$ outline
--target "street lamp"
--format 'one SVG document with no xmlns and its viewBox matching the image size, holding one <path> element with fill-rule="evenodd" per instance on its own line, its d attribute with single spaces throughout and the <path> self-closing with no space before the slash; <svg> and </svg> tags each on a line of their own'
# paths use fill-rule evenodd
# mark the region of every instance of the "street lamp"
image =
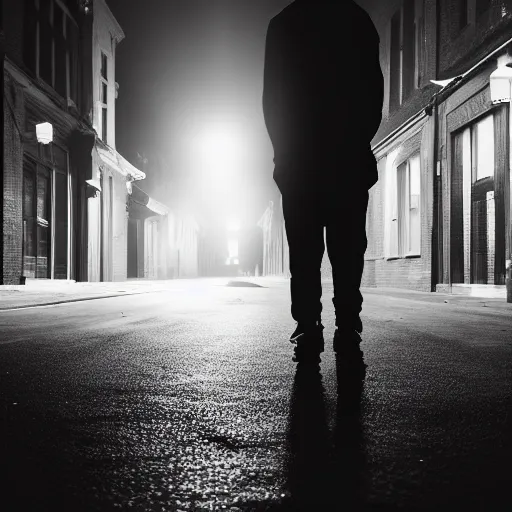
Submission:
<svg viewBox="0 0 512 512">
<path fill-rule="evenodd" d="M 51 123 L 46 122 L 42 123 L 36 125 L 36 131 L 37 141 L 45 145 L 53 142 L 53 127 Z"/>
<path fill-rule="evenodd" d="M 512 67 L 509 66 L 512 64 L 512 56 L 507 53 L 497 58 L 497 69 L 490 74 L 490 89 L 491 103 L 498 104 L 506 102 L 512 102 Z M 512 255 L 508 253 L 506 263 L 506 280 L 507 302 L 512 303 Z M 507 233 L 509 250 L 512 243 L 512 233 Z M 509 114 L 512 118 L 512 104 L 509 108 Z M 509 186 L 509 195 L 512 196 L 512 191 Z M 512 199 L 510 196 L 509 201 Z"/>
</svg>

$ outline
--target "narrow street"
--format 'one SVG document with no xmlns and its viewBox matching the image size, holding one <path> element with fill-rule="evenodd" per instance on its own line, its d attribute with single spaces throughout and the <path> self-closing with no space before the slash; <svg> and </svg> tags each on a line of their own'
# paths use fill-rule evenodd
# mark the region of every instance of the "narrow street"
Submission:
<svg viewBox="0 0 512 512">
<path fill-rule="evenodd" d="M 446 302 L 438 295 L 403 292 L 394 295 L 366 289 L 363 316 L 365 328 L 362 348 L 367 369 L 358 410 L 347 397 L 359 393 L 355 380 L 352 384 L 340 360 L 337 366 L 331 344 L 334 331 L 330 287 L 324 286 L 325 347 L 319 372 L 292 362 L 292 345 L 286 340 L 295 326 L 289 315 L 288 281 L 267 280 L 259 287 L 226 287 L 226 281 L 196 280 L 164 291 L 0 312 L 0 423 L 2 427 L 2 510 L 6 512 L 68 510 L 88 512 L 110 510 L 163 511 L 186 510 L 511 510 L 512 469 L 512 318 L 510 307 L 485 306 L 481 301 Z"/>
</svg>

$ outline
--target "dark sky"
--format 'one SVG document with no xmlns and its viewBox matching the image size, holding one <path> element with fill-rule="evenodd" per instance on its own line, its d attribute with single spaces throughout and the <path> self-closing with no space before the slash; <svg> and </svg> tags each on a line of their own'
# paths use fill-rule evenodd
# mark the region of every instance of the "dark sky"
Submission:
<svg viewBox="0 0 512 512">
<path fill-rule="evenodd" d="M 213 133 L 218 127 L 236 135 L 241 140 L 235 189 L 230 193 L 238 198 L 229 208 L 234 209 L 233 213 L 253 220 L 261 213 L 272 192 L 272 150 L 263 121 L 261 103 L 265 38 L 268 21 L 288 4 L 288 0 L 108 0 L 108 4 L 127 36 L 118 46 L 116 61 L 116 80 L 120 86 L 116 109 L 116 141 L 118 150 L 136 166 L 142 167 L 136 160 L 136 152 L 145 151 L 149 159 L 156 150 L 166 157 L 173 172 L 181 172 L 200 180 L 197 168 L 197 142 L 206 133 Z"/>
</svg>

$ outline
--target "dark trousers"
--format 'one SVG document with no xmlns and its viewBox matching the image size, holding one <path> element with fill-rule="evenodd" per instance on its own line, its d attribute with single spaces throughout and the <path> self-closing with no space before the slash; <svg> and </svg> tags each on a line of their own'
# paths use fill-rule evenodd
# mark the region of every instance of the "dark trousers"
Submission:
<svg viewBox="0 0 512 512">
<path fill-rule="evenodd" d="M 368 189 L 361 184 L 340 186 L 314 184 L 314 186 L 289 189 L 281 188 L 285 226 L 289 247 L 291 282 L 291 313 L 295 321 L 302 323 L 320 320 L 322 309 L 321 265 L 325 249 L 324 238 L 324 227 L 328 256 L 331 262 L 334 291 L 333 302 L 336 314 L 336 326 L 348 326 L 362 333 L 362 325 L 359 315 L 362 308 L 363 299 L 360 290 L 360 286 L 364 264 L 364 255 L 367 246 L 366 229 L 366 215 L 368 203 Z"/>
</svg>

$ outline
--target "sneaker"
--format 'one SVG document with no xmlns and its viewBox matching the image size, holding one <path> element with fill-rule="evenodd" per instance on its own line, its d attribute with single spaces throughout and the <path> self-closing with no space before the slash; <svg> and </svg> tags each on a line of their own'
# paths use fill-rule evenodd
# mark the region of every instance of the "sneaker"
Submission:
<svg viewBox="0 0 512 512">
<path fill-rule="evenodd" d="M 338 392 L 346 393 L 352 388 L 354 384 L 365 378 L 367 365 L 364 360 L 364 354 L 360 347 L 361 339 L 360 333 L 354 329 L 337 329 L 334 336 L 333 347 L 335 354 L 338 379 Z"/>
<path fill-rule="evenodd" d="M 360 333 L 357 330 L 348 328 L 337 328 L 335 331 L 333 343 L 333 349 L 335 353 L 343 351 L 347 349 L 355 349 L 359 350 L 361 348 L 359 346 L 362 341 Z"/>
<path fill-rule="evenodd" d="M 324 350 L 324 343 L 323 332 L 324 326 L 319 322 L 310 326 L 306 326 L 303 324 L 299 324 L 290 338 L 290 341 L 295 344 L 294 355 L 292 359 L 294 362 L 309 361 L 319 361 L 319 356 Z"/>
</svg>

